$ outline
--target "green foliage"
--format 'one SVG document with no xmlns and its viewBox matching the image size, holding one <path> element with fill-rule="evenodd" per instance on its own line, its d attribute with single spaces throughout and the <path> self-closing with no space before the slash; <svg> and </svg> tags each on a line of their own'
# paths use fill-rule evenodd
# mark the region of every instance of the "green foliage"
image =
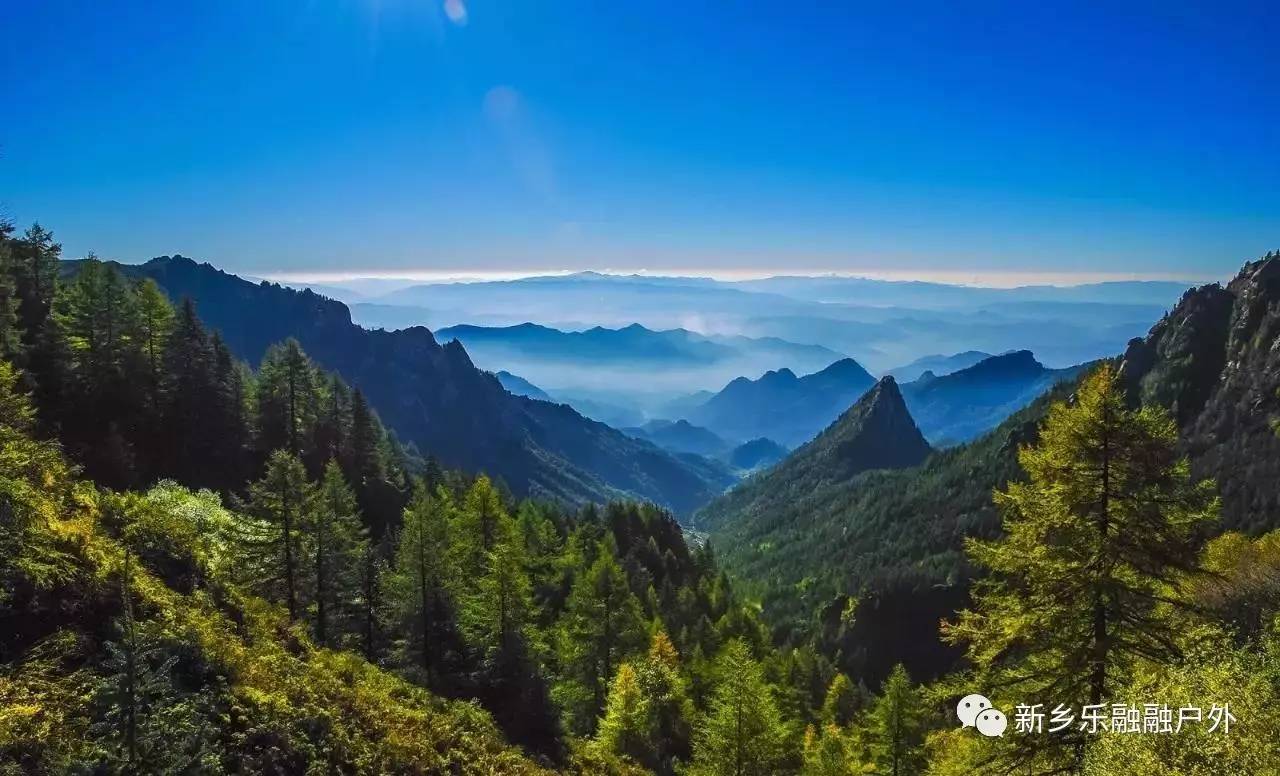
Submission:
<svg viewBox="0 0 1280 776">
<path fill-rule="evenodd" d="M 590 733 L 604 708 L 609 681 L 620 663 L 643 648 L 646 632 L 640 604 L 630 589 L 627 579 L 615 556 L 612 544 L 606 540 L 597 547 L 595 561 L 574 584 L 559 626 L 559 655 L 563 678 L 556 688 L 556 697 L 565 708 L 567 725 L 573 731 L 585 734 Z"/>
<path fill-rule="evenodd" d="M 858 757 L 852 735 L 847 731 L 835 725 L 826 725 L 820 732 L 810 725 L 806 730 L 803 748 L 803 761 L 799 776 L 850 776 L 865 772 L 862 761 Z"/>
<path fill-rule="evenodd" d="M 643 762 L 648 758 L 653 734 L 651 722 L 650 699 L 639 681 L 636 669 L 628 662 L 622 662 L 613 678 L 603 718 L 600 723 L 597 738 L 598 744 L 607 751 L 622 756 L 628 757 L 637 762 Z"/>
<path fill-rule="evenodd" d="M 454 557 L 450 547 L 449 527 L 454 509 L 451 495 L 444 488 L 432 493 L 425 482 L 419 482 L 406 509 L 393 562 L 383 578 L 386 616 L 393 632 L 401 635 L 397 643 L 400 665 L 419 666 L 428 682 L 436 659 L 443 657 L 454 612 L 454 598 L 459 590 L 457 574 L 452 565 Z"/>
<path fill-rule="evenodd" d="M 270 459 L 263 479 L 251 485 L 249 511 L 255 519 L 242 522 L 242 538 L 245 557 L 252 561 L 243 568 L 252 575 L 252 587 L 268 597 L 285 601 L 291 621 L 301 616 L 303 603 L 304 522 L 316 507 L 315 487 L 308 481 L 300 459 L 284 450 L 277 450 Z"/>
<path fill-rule="evenodd" d="M 338 646 L 349 640 L 341 638 L 345 633 L 354 636 L 361 601 L 360 580 L 360 562 L 365 553 L 365 533 L 354 494 L 347 484 L 336 461 L 331 460 L 324 471 L 309 518 L 303 525 L 310 564 L 311 601 L 315 642 L 324 646 Z"/>
<path fill-rule="evenodd" d="M 899 776 L 922 773 L 924 768 L 923 745 L 927 721 L 925 707 L 918 689 L 914 687 L 904 667 L 898 664 L 885 682 L 881 693 L 870 710 L 869 729 L 872 751 L 880 772 Z"/>
<path fill-rule="evenodd" d="M 723 650 L 716 664 L 717 683 L 708 713 L 696 731 L 692 763 L 689 772 L 695 776 L 770 776 L 781 771 L 786 758 L 785 748 L 787 733 L 770 689 L 764 680 L 760 665 L 753 659 L 747 645 L 733 640 Z"/>
<path fill-rule="evenodd" d="M 1115 701 L 1138 706 L 1155 701 L 1177 710 L 1187 705 L 1204 709 L 1205 722 L 1189 725 L 1176 734 L 1112 735 L 1096 736 L 1086 749 L 1082 772 L 1090 776 L 1121 774 L 1148 776 L 1173 773 L 1198 776 L 1275 772 L 1280 765 L 1280 717 L 1275 713 L 1280 699 L 1280 635 L 1269 627 L 1269 632 L 1252 645 L 1236 646 L 1228 634 L 1205 628 L 1188 648 L 1188 661 L 1177 665 L 1146 664 L 1114 696 Z M 1212 705 L 1225 706 L 1236 719 L 1227 729 L 1210 730 L 1209 715 Z"/>
<path fill-rule="evenodd" d="M 15 281 L 13 243 L 11 236 L 14 230 L 13 225 L 7 221 L 0 219 L 0 359 L 8 359 L 15 362 L 22 356 L 22 331 L 19 320 L 19 306 L 20 302 Z"/>
<path fill-rule="evenodd" d="M 855 714 L 866 705 L 866 700 L 845 674 L 839 672 L 831 682 L 822 705 L 821 720 L 824 726 L 846 727 L 853 721 Z"/>
<path fill-rule="evenodd" d="M 693 716 L 693 709 L 685 691 L 678 655 L 666 634 L 659 630 L 654 634 L 648 655 L 640 660 L 622 663 L 615 674 L 595 740 L 597 746 L 610 754 L 626 757 L 655 773 L 665 775 L 677 773 L 678 765 L 689 757 L 690 737 L 689 721 Z"/>
</svg>

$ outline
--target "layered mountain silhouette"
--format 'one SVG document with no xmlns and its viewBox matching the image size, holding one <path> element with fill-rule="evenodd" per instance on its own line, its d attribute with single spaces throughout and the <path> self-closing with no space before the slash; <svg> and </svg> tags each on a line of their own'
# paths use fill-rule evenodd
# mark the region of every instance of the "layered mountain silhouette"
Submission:
<svg viewBox="0 0 1280 776">
<path fill-rule="evenodd" d="M 944 445 L 967 441 L 993 428 L 1015 411 L 1027 405 L 1055 383 L 1072 378 L 1082 370 L 1080 366 L 1057 370 L 1045 368 L 1030 351 L 1022 350 L 986 358 L 966 368 L 938 377 L 930 372 L 902 387 L 907 405 L 920 428 L 935 445 Z"/>
<path fill-rule="evenodd" d="M 705 402 L 689 410 L 686 418 L 692 423 L 703 426 L 728 439 L 743 441 L 765 436 L 791 448 L 811 439 L 875 383 L 875 379 L 853 359 L 846 358 L 835 362 L 818 372 L 798 378 L 789 368 L 771 371 L 754 380 L 743 377 L 734 380 Z"/>
<path fill-rule="evenodd" d="M 938 376 L 946 375 L 974 365 L 985 359 L 990 358 L 992 354 L 974 350 L 970 350 L 950 355 L 930 355 L 919 358 L 907 364 L 890 370 L 886 373 L 892 376 L 901 383 L 911 382 L 928 373 Z"/>
<path fill-rule="evenodd" d="M 362 390 L 390 428 L 401 438 L 452 467 L 499 476 L 517 493 L 539 494 L 572 502 L 601 501 L 627 494 L 656 502 L 684 515 L 721 491 L 733 478 L 710 468 L 690 464 L 652 445 L 585 418 L 569 407 L 513 395 L 493 376 L 476 368 L 462 345 L 455 341 L 441 345 L 427 328 L 417 327 L 392 332 L 366 330 L 353 324 L 346 305 L 306 290 L 297 291 L 265 282 L 256 284 L 181 256 L 156 258 L 142 265 L 121 267 L 128 275 L 152 277 L 174 300 L 190 296 L 208 327 L 219 330 L 235 355 L 256 365 L 269 345 L 294 336 L 317 362 Z"/>
<path fill-rule="evenodd" d="M 799 377 L 787 369 L 772 371 L 755 380 L 740 377 L 703 403 L 683 408 L 685 418 L 726 438 L 738 440 L 767 437 L 792 448 L 812 438 L 876 382 L 854 359 L 843 359 L 816 373 Z M 946 358 L 952 366 L 983 356 L 975 362 L 940 377 L 926 370 L 915 381 L 900 384 L 902 392 L 916 424 L 932 444 L 944 446 L 967 441 L 991 429 L 1053 385 L 1077 374 L 1081 368 L 1048 369 L 1036 360 L 1031 352 L 1023 350 L 990 357 L 975 351 Z"/>
</svg>

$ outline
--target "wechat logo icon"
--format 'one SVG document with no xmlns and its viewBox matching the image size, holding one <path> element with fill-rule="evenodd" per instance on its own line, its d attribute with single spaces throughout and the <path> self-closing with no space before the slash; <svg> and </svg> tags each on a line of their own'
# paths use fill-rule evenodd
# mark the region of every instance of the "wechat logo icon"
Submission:
<svg viewBox="0 0 1280 776">
<path fill-rule="evenodd" d="M 977 694 L 971 694 L 962 698 L 958 703 L 956 709 L 957 715 L 961 722 L 962 727 L 975 727 L 980 734 L 989 737 L 1002 737 L 1008 725 L 1007 719 L 1003 712 L 992 707 L 991 701 L 983 695 Z"/>
</svg>

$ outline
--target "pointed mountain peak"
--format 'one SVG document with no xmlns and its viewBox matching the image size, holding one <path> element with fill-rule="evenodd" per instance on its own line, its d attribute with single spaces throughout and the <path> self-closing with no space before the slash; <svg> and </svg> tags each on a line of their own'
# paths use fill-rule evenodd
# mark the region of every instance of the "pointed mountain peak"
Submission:
<svg viewBox="0 0 1280 776">
<path fill-rule="evenodd" d="M 881 379 L 822 433 L 798 450 L 793 459 L 810 458 L 810 465 L 825 458 L 831 466 L 843 476 L 850 476 L 864 470 L 883 468 L 902 468 L 916 465 L 923 461 L 931 449 L 912 418 L 896 380 L 890 375 Z"/>
</svg>

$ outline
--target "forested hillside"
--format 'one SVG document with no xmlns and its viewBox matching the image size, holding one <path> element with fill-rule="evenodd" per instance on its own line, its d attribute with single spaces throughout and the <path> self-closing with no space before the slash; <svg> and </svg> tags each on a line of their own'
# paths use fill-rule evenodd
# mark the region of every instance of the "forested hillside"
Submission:
<svg viewBox="0 0 1280 776">
<path fill-rule="evenodd" d="M 268 283 L 254 284 L 181 256 L 157 258 L 143 265 L 118 267 L 130 278 L 149 277 L 174 301 L 189 297 L 210 329 L 219 331 L 232 355 L 255 364 L 271 345 L 293 337 L 322 365 L 359 389 L 400 438 L 449 466 L 473 471 L 484 470 L 510 484 L 518 493 L 557 498 L 576 504 L 631 495 L 654 501 L 685 514 L 720 492 L 731 480 L 714 481 L 658 448 L 584 418 L 567 407 L 510 395 L 493 376 L 475 368 L 460 343 L 439 344 L 428 330 L 418 327 L 392 332 L 366 330 L 352 324 L 347 306 L 306 291 L 296 291 Z"/>
</svg>

